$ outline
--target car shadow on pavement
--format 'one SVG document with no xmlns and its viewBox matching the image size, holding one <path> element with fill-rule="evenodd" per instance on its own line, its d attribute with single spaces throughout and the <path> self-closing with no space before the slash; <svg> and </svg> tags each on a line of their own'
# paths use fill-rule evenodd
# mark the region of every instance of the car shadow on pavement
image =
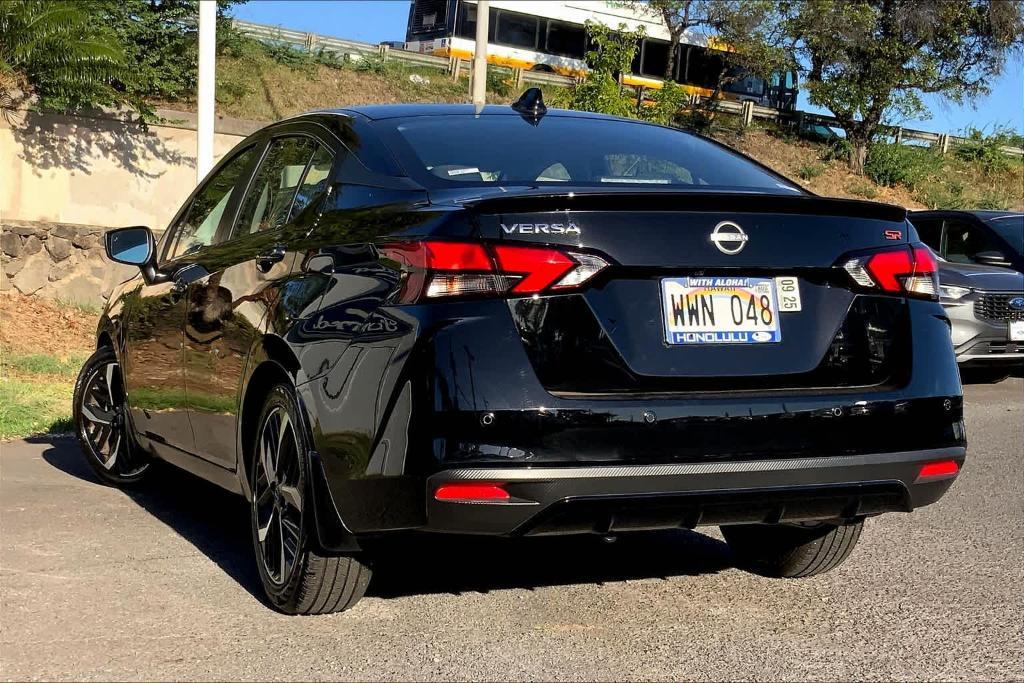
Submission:
<svg viewBox="0 0 1024 683">
<path fill-rule="evenodd" d="M 378 540 L 367 549 L 373 561 L 374 576 L 367 594 L 385 599 L 416 595 L 473 592 L 579 584 L 600 584 L 627 580 L 713 573 L 735 566 L 726 543 L 690 530 L 624 533 L 612 543 L 598 536 L 584 536 L 506 539 L 428 534 L 404 534 Z M 265 601 L 251 546 L 247 507 L 241 498 L 179 469 L 160 463 L 142 484 L 123 491 L 131 500 L 194 545 L 199 550 L 260 601 Z M 50 446 L 41 457 L 53 467 L 79 479 L 100 484 L 72 438 L 39 437 Z"/>
<path fill-rule="evenodd" d="M 248 510 L 242 498 L 170 465 L 159 463 L 138 485 L 121 490 L 131 500 L 187 540 L 260 601 L 265 601 L 250 542 Z M 74 438 L 39 437 L 30 441 L 50 443 L 50 447 L 42 453 L 43 459 L 55 468 L 80 479 L 102 485 L 87 463 Z"/>
<path fill-rule="evenodd" d="M 734 566 L 732 554 L 724 542 L 697 532 L 680 530 L 633 532 L 620 535 L 611 543 L 597 535 L 507 539 L 482 537 L 452 537 L 437 535 L 411 535 L 375 550 L 374 576 L 367 594 L 387 598 L 426 594 L 476 592 L 509 589 L 530 589 L 551 586 L 610 583 L 638 579 L 667 579 L 671 577 L 714 573 Z"/>
</svg>

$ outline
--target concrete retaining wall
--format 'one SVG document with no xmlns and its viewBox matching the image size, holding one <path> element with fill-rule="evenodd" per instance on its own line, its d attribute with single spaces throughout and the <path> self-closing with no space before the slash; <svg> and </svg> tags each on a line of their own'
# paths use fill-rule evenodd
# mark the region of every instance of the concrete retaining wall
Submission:
<svg viewBox="0 0 1024 683">
<path fill-rule="evenodd" d="M 17 112 L 10 121 L 0 115 L 0 289 L 88 304 L 101 304 L 115 284 L 132 275 L 136 269 L 111 263 L 104 257 L 101 235 L 108 228 L 144 224 L 161 233 L 195 185 L 196 115 L 168 110 L 157 111 L 167 122 L 143 128 L 120 115 L 70 116 Z M 214 152 L 218 159 L 263 124 L 233 119 L 218 120 Z"/>
<path fill-rule="evenodd" d="M 144 128 L 117 115 L 71 116 L 17 112 L 12 122 L 0 117 L 0 220 L 43 221 L 106 226 L 146 225 L 161 231 L 195 186 L 195 159 L 196 147 L 195 114 L 164 110 L 158 111 L 168 123 Z M 217 159 L 262 124 L 231 119 L 218 121 L 214 152 Z"/>
</svg>

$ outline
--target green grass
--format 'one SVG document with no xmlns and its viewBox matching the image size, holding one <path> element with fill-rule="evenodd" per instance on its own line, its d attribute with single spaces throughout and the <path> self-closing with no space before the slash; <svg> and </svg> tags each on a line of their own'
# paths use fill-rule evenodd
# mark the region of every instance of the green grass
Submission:
<svg viewBox="0 0 1024 683">
<path fill-rule="evenodd" d="M 44 433 L 64 433 L 72 431 L 71 408 L 74 381 L 85 359 L 85 355 L 76 355 L 63 359 L 47 354 L 1 354 L 0 365 L 3 371 L 0 375 L 0 440 L 4 440 Z"/>
<path fill-rule="evenodd" d="M 820 163 L 811 163 L 809 164 L 804 164 L 798 168 L 797 172 L 799 177 L 804 180 L 810 180 L 819 176 L 825 171 L 825 166 Z"/>
<path fill-rule="evenodd" d="M 42 433 L 64 433 L 72 431 L 71 410 L 73 382 L 65 381 L 41 381 L 34 379 L 4 377 L 0 379 L 0 441 Z"/>
<path fill-rule="evenodd" d="M 26 355 L 13 355 L 3 358 L 3 366 L 8 371 L 13 371 L 19 374 L 52 375 L 74 380 L 87 357 L 83 356 L 72 356 L 63 360 L 47 354 L 28 354 Z"/>
<path fill-rule="evenodd" d="M 74 430 L 71 417 L 74 382 L 86 356 L 74 356 L 64 359 L 45 354 L 14 354 L 1 357 L 3 371 L 0 375 L 0 441 L 40 434 L 66 433 Z M 151 410 L 185 409 L 186 395 L 184 389 L 157 389 L 137 390 L 132 396 L 140 407 Z M 192 392 L 187 396 L 192 408 L 200 411 L 218 413 L 234 413 L 236 409 L 235 397 L 212 395 Z"/>
<path fill-rule="evenodd" d="M 864 180 L 855 183 L 848 188 L 850 192 L 857 196 L 870 200 L 875 199 L 878 195 L 877 189 L 871 182 Z"/>
<path fill-rule="evenodd" d="M 54 301 L 59 307 L 66 308 L 71 308 L 92 315 L 99 315 L 102 311 L 102 305 L 96 303 L 74 300 L 69 300 L 58 298 Z"/>
</svg>

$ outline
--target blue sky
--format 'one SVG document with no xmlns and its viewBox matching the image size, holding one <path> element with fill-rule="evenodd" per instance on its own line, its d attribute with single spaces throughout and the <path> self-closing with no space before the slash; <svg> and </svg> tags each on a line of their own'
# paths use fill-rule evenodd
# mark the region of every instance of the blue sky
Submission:
<svg viewBox="0 0 1024 683">
<path fill-rule="evenodd" d="M 410 2 L 406 0 L 250 0 L 245 4 L 235 7 L 231 12 L 239 19 L 280 26 L 286 28 L 375 43 L 387 40 L 404 40 Z M 1014 54 L 1003 74 L 991 84 L 992 93 L 971 103 L 957 105 L 932 96 L 925 99 L 932 115 L 930 119 L 901 122 L 907 127 L 940 132 L 958 132 L 970 125 L 990 131 L 997 125 L 1008 126 L 1024 133 L 1024 55 Z M 802 93 L 799 108 L 812 110 Z"/>
</svg>

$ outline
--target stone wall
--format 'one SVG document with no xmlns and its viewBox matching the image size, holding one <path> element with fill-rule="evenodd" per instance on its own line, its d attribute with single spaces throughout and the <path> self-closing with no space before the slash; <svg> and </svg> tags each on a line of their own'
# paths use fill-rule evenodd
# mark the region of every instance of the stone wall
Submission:
<svg viewBox="0 0 1024 683">
<path fill-rule="evenodd" d="M 3 220 L 0 224 L 0 291 L 14 290 L 27 295 L 37 295 L 79 304 L 98 305 L 105 301 L 113 287 L 137 273 L 137 268 L 110 262 L 105 256 L 102 238 L 105 227 L 59 223 Z"/>
</svg>

